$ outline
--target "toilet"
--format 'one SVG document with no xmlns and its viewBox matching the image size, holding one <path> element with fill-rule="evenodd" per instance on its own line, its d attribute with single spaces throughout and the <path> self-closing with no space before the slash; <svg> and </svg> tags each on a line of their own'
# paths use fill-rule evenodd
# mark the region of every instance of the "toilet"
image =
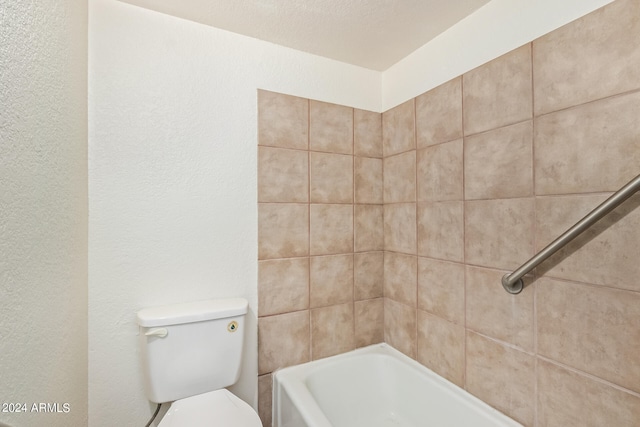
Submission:
<svg viewBox="0 0 640 427">
<path fill-rule="evenodd" d="M 261 421 L 252 407 L 224 388 L 235 383 L 239 377 L 242 359 L 244 336 L 244 320 L 249 303 L 243 298 L 217 299 L 142 309 L 137 313 L 142 365 L 147 398 L 154 403 L 173 402 L 158 427 L 262 427 Z"/>
</svg>

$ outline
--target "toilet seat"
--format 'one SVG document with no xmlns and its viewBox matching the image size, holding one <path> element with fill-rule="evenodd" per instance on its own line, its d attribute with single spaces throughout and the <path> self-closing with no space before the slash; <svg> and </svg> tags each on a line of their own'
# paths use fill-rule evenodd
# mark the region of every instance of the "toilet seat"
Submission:
<svg viewBox="0 0 640 427">
<path fill-rule="evenodd" d="M 178 400 L 172 403 L 168 411 L 157 427 L 263 427 L 257 414 L 252 407 L 226 389 L 218 390 Z"/>
</svg>

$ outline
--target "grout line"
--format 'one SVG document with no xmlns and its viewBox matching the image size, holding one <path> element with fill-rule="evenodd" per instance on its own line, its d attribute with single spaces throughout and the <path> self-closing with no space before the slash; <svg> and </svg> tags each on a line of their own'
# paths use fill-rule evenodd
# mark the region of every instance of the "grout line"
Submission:
<svg viewBox="0 0 640 427">
<path fill-rule="evenodd" d="M 538 194 L 534 197 L 539 198 L 558 198 L 569 197 L 592 196 L 597 196 L 608 197 L 612 195 L 615 191 L 611 190 L 612 191 L 596 191 L 576 193 L 567 193 L 545 194 Z"/>
<path fill-rule="evenodd" d="M 556 361 L 545 356 L 538 354 L 536 358 L 543 361 L 582 377 L 593 381 L 598 383 L 602 385 L 608 386 L 622 392 L 626 393 L 635 397 L 640 398 L 640 393 L 624 387 L 592 374 L 578 369 L 565 364 L 561 362 Z"/>
<path fill-rule="evenodd" d="M 537 249 L 537 206 L 538 200 L 536 196 L 536 180 L 535 143 L 535 135 L 537 123 L 535 104 L 535 82 L 534 51 L 533 42 L 530 42 L 530 49 L 531 88 L 531 109 L 532 113 L 531 140 L 531 193 L 533 196 L 533 210 L 532 239 L 535 252 Z M 538 327 L 537 304 L 538 288 L 534 282 L 533 293 L 533 311 L 532 315 L 533 341 L 533 350 L 535 355 L 538 356 Z M 538 406 L 539 386 L 539 369 L 537 356 L 534 363 L 534 380 L 533 414 L 535 427 L 539 424 Z M 533 270 L 534 280 L 537 284 L 538 274 L 536 269 Z"/>
<path fill-rule="evenodd" d="M 420 201 L 420 203 L 427 203 L 432 204 L 441 203 L 464 202 L 483 202 L 492 201 L 509 200 L 539 198 L 553 198 L 591 196 L 598 196 L 607 197 L 612 195 L 615 191 L 594 191 L 596 192 L 575 193 L 557 194 L 530 196 L 520 196 L 496 198 L 483 198 L 462 200 L 452 199 L 436 200 Z M 413 202 L 388 202 L 383 205 L 397 205 L 411 203 Z M 381 205 L 378 203 L 358 203 L 358 205 Z M 260 202 L 263 203 L 301 203 L 299 202 Z M 345 203 L 330 203 L 333 204 L 347 204 Z"/>
<path fill-rule="evenodd" d="M 417 257 L 441 262 L 459 265 L 472 268 L 495 271 L 504 274 L 512 271 L 512 269 L 471 263 L 457 260 L 453 260 L 423 255 L 418 255 L 410 253 L 390 250 L 383 251 L 392 254 L 396 254 L 410 256 L 417 256 Z M 559 277 L 545 275 L 537 277 L 540 279 L 545 278 L 575 284 L 595 287 L 634 293 L 640 293 L 640 290 L 638 291 L 631 289 L 619 288 L 611 286 L 578 281 Z M 383 252 L 380 250 L 364 251 L 361 253 L 376 252 Z M 533 274 L 528 274 L 524 277 L 533 278 Z"/>
<path fill-rule="evenodd" d="M 534 117 L 528 117 L 528 118 L 517 120 L 493 127 L 489 129 L 484 130 L 470 134 L 463 135 L 463 138 L 471 138 L 479 136 L 500 130 L 506 128 L 519 125 L 527 122 L 532 120 Z"/>
<path fill-rule="evenodd" d="M 418 197 L 418 134 L 418 122 L 416 101 L 417 97 L 413 97 L 413 129 L 414 147 L 413 151 L 415 160 L 414 165 L 414 181 L 413 202 L 415 206 L 414 212 L 415 216 L 415 239 L 416 241 L 415 254 L 411 254 L 415 259 L 416 264 L 415 279 L 416 288 L 415 292 L 414 309 L 416 324 L 414 334 L 415 356 L 415 360 L 418 360 L 418 352 L 420 347 L 418 341 L 419 319 L 418 315 L 419 287 L 419 268 L 418 255 L 419 238 Z"/>
<path fill-rule="evenodd" d="M 585 282 L 553 276 L 545 275 L 536 277 L 532 274 L 525 275 L 532 280 L 549 279 L 555 281 L 571 284 L 593 287 L 593 288 L 606 289 L 614 291 L 628 292 L 634 294 L 640 294 L 640 290 L 629 289 L 616 287 L 609 285 L 604 285 Z M 477 269 L 490 270 L 503 273 L 508 273 L 514 271 L 511 269 L 507 269 L 503 268 L 470 263 L 463 263 L 463 266 Z M 461 264 L 461 262 L 422 256 L 421 257 L 445 262 Z"/>
<path fill-rule="evenodd" d="M 595 99 L 586 101 L 573 105 L 561 108 L 547 112 L 539 114 L 536 117 L 540 118 L 548 115 L 573 109 L 582 107 L 587 105 L 614 98 L 640 93 L 640 87 L 635 89 L 629 90 L 623 92 L 612 94 Z"/>
<path fill-rule="evenodd" d="M 640 290 L 636 290 L 619 288 L 608 285 L 602 285 L 578 281 L 564 278 L 543 275 L 540 279 L 546 278 L 560 283 L 591 287 L 597 289 L 604 289 L 612 291 L 627 292 L 635 295 L 640 294 Z"/>
<path fill-rule="evenodd" d="M 380 125 L 380 152 L 382 157 L 381 160 L 381 177 L 380 188 L 382 200 L 382 270 L 382 301 L 383 305 L 382 310 L 382 338 L 383 342 L 386 342 L 385 329 L 386 331 L 386 304 L 384 271 L 384 264 L 386 245 L 385 240 L 385 220 L 384 181 L 384 126 L 383 113 L 379 113 Z"/>
<path fill-rule="evenodd" d="M 529 199 L 533 197 L 538 198 L 550 198 L 557 197 L 555 198 L 568 197 L 593 196 L 600 196 L 607 197 L 612 195 L 615 191 L 595 191 L 591 192 L 572 193 L 552 194 L 545 194 L 522 196 L 503 197 L 497 198 L 481 198 L 467 199 L 463 201 L 468 202 L 473 202 L 505 200 L 524 199 Z M 450 199 L 452 200 L 434 200 L 428 202 L 433 203 L 454 202 L 459 200 Z M 402 203 L 400 202 L 393 202 L 393 204 Z"/>
<path fill-rule="evenodd" d="M 444 317 L 441 315 L 425 309 L 418 308 L 418 311 L 422 312 L 428 315 L 429 316 L 435 317 L 452 325 L 453 325 L 464 328 L 464 325 L 461 324 L 455 321 L 448 318 Z"/>
<path fill-rule="evenodd" d="M 301 309 L 292 311 L 288 311 L 259 316 L 259 319 L 264 319 L 273 317 L 286 315 L 293 314 L 297 313 L 310 312 L 311 308 L 303 308 L 305 309 Z"/>
<path fill-rule="evenodd" d="M 311 298 L 311 181 L 311 152 L 310 148 L 311 132 L 311 103 L 309 99 L 307 99 L 307 140 L 308 172 L 307 176 L 308 196 L 307 204 L 308 202 L 308 238 L 307 253 L 309 258 L 308 281 L 307 311 L 309 320 L 308 339 L 309 344 L 308 351 L 310 360 L 314 360 L 313 356 L 312 333 Z"/>
<path fill-rule="evenodd" d="M 460 122 L 462 145 L 462 192 L 463 214 L 463 249 L 462 254 L 463 276 L 463 306 L 464 310 L 463 315 L 463 326 L 465 331 L 463 345 L 463 388 L 468 389 L 467 378 L 468 364 L 467 355 L 467 337 L 468 333 L 467 320 L 467 305 L 468 301 L 467 294 L 467 273 L 466 246 L 467 232 L 466 228 L 467 222 L 466 178 L 465 171 L 467 138 L 464 129 L 464 114 L 465 110 L 464 95 L 464 80 L 462 76 L 460 78 L 460 99 L 461 107 Z"/>
<path fill-rule="evenodd" d="M 258 148 L 264 148 L 277 149 L 291 151 L 306 152 L 310 151 L 308 149 L 304 148 L 299 148 L 282 146 L 265 144 L 260 144 L 259 143 Z"/>
<path fill-rule="evenodd" d="M 537 356 L 532 350 L 528 350 L 524 348 L 514 344 L 494 337 L 486 334 L 485 332 L 479 331 L 472 328 L 467 328 L 467 332 L 473 333 L 497 344 L 510 349 L 514 350 L 532 357 L 536 357 Z"/>
<path fill-rule="evenodd" d="M 356 126 L 355 121 L 355 109 L 351 107 L 351 118 L 352 132 L 351 136 L 352 166 L 352 243 L 351 266 L 351 298 L 352 320 L 352 334 L 353 340 L 352 347 L 356 349 L 358 340 L 356 334 L 356 314 L 355 303 L 356 299 L 355 290 L 355 264 L 356 242 L 356 164 L 355 141 L 355 130 Z"/>
<path fill-rule="evenodd" d="M 286 204 L 299 205 L 337 205 L 341 206 L 346 205 L 352 205 L 352 203 L 346 202 L 333 202 L 329 203 L 325 202 L 312 202 L 296 201 L 289 202 L 267 201 L 260 201 L 257 203 L 264 204 L 278 204 L 282 205 Z M 369 205 L 368 203 L 358 204 L 361 205 Z"/>
</svg>

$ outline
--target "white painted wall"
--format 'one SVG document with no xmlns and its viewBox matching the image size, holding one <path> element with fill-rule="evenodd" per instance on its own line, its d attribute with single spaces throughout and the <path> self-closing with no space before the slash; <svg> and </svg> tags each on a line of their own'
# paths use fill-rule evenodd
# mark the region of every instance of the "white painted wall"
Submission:
<svg viewBox="0 0 640 427">
<path fill-rule="evenodd" d="M 493 0 L 430 42 L 426 44 L 384 72 L 382 79 L 382 112 L 399 104 L 510 51 L 611 2 L 612 0 Z"/>
<path fill-rule="evenodd" d="M 90 0 L 89 37 L 89 182 L 90 186 L 89 301 L 89 397 L 91 426 L 144 425 L 152 410 L 143 393 L 138 357 L 136 311 L 144 307 L 218 297 L 243 296 L 250 301 L 246 355 L 242 376 L 234 392 L 254 404 L 257 387 L 257 88 L 262 88 L 367 109 L 380 108 L 380 73 L 311 55 L 110 0 Z"/>
<path fill-rule="evenodd" d="M 87 87 L 87 3 L 82 0 L 0 0 L 0 403 L 27 403 L 27 413 L 0 412 L 0 423 L 23 427 L 49 426 L 60 427 L 87 425 Z M 32 403 L 69 403 L 70 413 L 31 413 Z"/>
</svg>

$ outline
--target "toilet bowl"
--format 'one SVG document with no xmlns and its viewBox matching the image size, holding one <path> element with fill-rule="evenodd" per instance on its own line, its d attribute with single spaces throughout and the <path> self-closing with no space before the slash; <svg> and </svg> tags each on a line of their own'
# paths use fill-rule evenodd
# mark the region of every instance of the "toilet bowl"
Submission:
<svg viewBox="0 0 640 427">
<path fill-rule="evenodd" d="M 252 407 L 226 389 L 222 389 L 179 400 L 172 403 L 170 408 L 158 426 L 159 427 L 262 427 L 261 421 Z"/>
</svg>

